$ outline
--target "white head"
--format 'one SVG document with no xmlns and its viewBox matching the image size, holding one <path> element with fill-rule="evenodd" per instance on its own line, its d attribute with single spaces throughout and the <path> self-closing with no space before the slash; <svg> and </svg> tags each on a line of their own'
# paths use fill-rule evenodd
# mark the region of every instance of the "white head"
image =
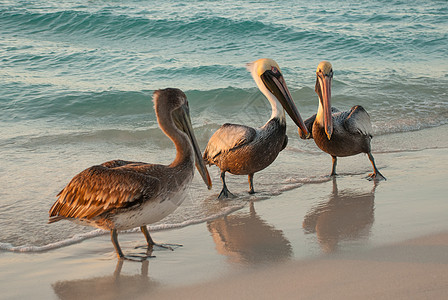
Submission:
<svg viewBox="0 0 448 300">
<path fill-rule="evenodd" d="M 288 89 L 285 81 L 278 65 L 275 61 L 271 59 L 263 58 L 247 64 L 247 69 L 251 72 L 252 76 L 261 92 L 265 95 L 270 102 L 272 107 L 272 114 L 271 118 L 277 117 L 285 121 L 284 109 L 288 113 L 293 121 L 308 135 L 308 132 Z"/>
</svg>

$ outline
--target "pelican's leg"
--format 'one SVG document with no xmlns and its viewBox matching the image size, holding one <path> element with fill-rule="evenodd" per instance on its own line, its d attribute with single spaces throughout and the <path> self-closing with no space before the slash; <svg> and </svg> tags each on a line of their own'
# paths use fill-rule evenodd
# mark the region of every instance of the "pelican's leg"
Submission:
<svg viewBox="0 0 448 300">
<path fill-rule="evenodd" d="M 140 228 L 146 239 L 148 246 L 149 247 L 151 247 L 155 245 L 155 243 L 152 239 L 148 231 L 146 226 L 141 226 Z"/>
<path fill-rule="evenodd" d="M 368 175 L 371 179 L 382 180 L 386 180 L 386 178 L 380 173 L 375 164 L 374 158 L 373 157 L 371 153 L 372 152 L 367 153 L 370 161 L 372 164 L 374 171 L 375 172 Z"/>
<path fill-rule="evenodd" d="M 224 198 L 233 197 L 235 196 L 227 189 L 227 187 L 225 181 L 225 171 L 222 171 L 221 174 L 221 178 L 223 185 L 223 187 L 218 197 L 220 200 Z"/>
<path fill-rule="evenodd" d="M 111 239 L 115 249 L 118 257 L 120 260 L 124 259 L 132 261 L 138 261 L 140 262 L 146 259 L 148 257 L 141 257 L 136 255 L 132 255 L 124 256 L 119 245 L 117 237 L 117 231 L 116 229 L 112 229 L 111 232 Z"/>
<path fill-rule="evenodd" d="M 334 176 L 337 175 L 336 172 L 337 161 L 337 157 L 332 155 L 332 171 L 330 176 Z"/>
<path fill-rule="evenodd" d="M 147 242 L 147 246 L 149 250 L 152 250 L 153 246 L 156 246 L 174 251 L 174 250 L 171 246 L 181 247 L 183 245 L 177 244 L 158 244 L 154 242 L 150 235 L 148 230 L 146 226 L 141 226 L 140 228 L 145 237 Z M 148 256 L 151 257 L 151 255 Z M 139 248 L 141 247 L 136 247 Z"/>
<path fill-rule="evenodd" d="M 117 237 L 117 231 L 116 229 L 112 229 L 111 232 L 111 240 L 113 244 L 116 251 L 117 255 L 119 259 L 123 259 L 124 257 L 124 256 L 119 245 Z"/>
<path fill-rule="evenodd" d="M 253 194 L 255 193 L 253 185 L 253 178 L 254 174 L 253 173 L 248 175 L 249 187 L 250 187 L 249 194 Z"/>
</svg>

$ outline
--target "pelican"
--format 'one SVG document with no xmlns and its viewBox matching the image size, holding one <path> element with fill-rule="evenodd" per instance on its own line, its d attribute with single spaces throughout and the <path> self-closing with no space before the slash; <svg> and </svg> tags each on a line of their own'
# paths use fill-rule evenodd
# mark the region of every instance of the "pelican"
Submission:
<svg viewBox="0 0 448 300">
<path fill-rule="evenodd" d="M 211 137 L 204 152 L 203 158 L 210 165 L 215 165 L 220 168 L 223 187 L 217 199 L 227 198 L 232 195 L 227 188 L 225 181 L 225 173 L 229 172 L 236 175 L 248 175 L 250 194 L 254 194 L 253 179 L 254 174 L 270 165 L 287 145 L 285 109 L 298 127 L 306 134 L 308 133 L 304 123 L 294 103 L 278 65 L 274 60 L 263 58 L 246 65 L 261 92 L 266 96 L 272 107 L 271 117 L 262 128 L 252 128 L 247 126 L 227 123 L 221 126 Z"/>
<path fill-rule="evenodd" d="M 186 190 L 193 178 L 195 164 L 206 185 L 211 189 L 212 183 L 194 135 L 189 114 L 189 109 L 186 96 L 181 90 L 170 88 L 154 91 L 154 105 L 158 123 L 163 132 L 172 140 L 176 148 L 176 157 L 169 166 L 119 160 L 115 160 L 91 167 L 76 175 L 70 182 L 58 195 L 58 200 L 54 203 L 49 212 L 49 223 L 65 219 L 111 231 L 111 239 L 119 259 L 128 258 L 124 256 L 117 239 L 117 231 L 139 227 L 144 235 L 149 248 L 155 245 L 145 225 L 159 221 L 171 213 L 182 203 L 186 196 Z"/>
<path fill-rule="evenodd" d="M 298 128 L 300 137 L 304 139 L 307 138 L 313 138 L 317 146 L 322 150 L 332 156 L 332 168 L 331 177 L 336 175 L 337 157 L 342 157 L 355 155 L 361 153 L 366 153 L 373 166 L 374 173 L 369 174 L 370 179 L 387 180 L 376 167 L 371 151 L 372 127 L 369 115 L 363 107 L 359 105 L 354 106 L 348 111 L 342 112 L 335 108 L 331 107 L 331 86 L 333 75 L 333 71 L 331 63 L 327 61 L 323 61 L 319 63 L 316 72 L 317 77 L 316 80 L 315 90 L 319 98 L 319 105 L 317 114 L 311 117 L 305 121 L 308 131 L 312 133 L 307 137 L 305 132 Z"/>
</svg>

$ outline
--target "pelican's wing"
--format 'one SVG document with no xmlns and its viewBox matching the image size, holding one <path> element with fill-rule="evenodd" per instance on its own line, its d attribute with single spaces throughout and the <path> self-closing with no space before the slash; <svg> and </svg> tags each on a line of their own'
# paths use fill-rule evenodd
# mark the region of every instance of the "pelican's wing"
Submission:
<svg viewBox="0 0 448 300">
<path fill-rule="evenodd" d="M 131 161 L 117 160 L 113 160 L 101 164 L 101 166 L 103 166 L 109 168 L 114 168 L 121 167 L 127 165 L 144 164 L 146 163 L 140 163 Z"/>
<path fill-rule="evenodd" d="M 347 112 L 348 114 L 344 121 L 344 128 L 348 131 L 352 133 L 359 133 L 365 135 L 372 135 L 372 128 L 369 114 L 367 112 L 362 106 L 357 105 L 351 108 L 351 110 Z"/>
<path fill-rule="evenodd" d="M 310 117 L 304 121 L 306 127 L 309 134 L 308 139 L 312 139 L 313 138 L 312 134 L 312 130 L 314 122 L 316 118 L 317 114 L 314 114 L 314 115 Z M 298 129 L 299 135 L 301 139 L 307 139 L 307 138 L 303 131 L 299 128 Z M 332 114 L 340 112 L 339 109 L 335 108 L 336 107 L 331 107 L 331 110 Z"/>
<path fill-rule="evenodd" d="M 340 112 L 340 110 L 339 109 L 335 107 L 331 107 L 331 112 L 332 114 Z"/>
<path fill-rule="evenodd" d="M 50 209 L 50 223 L 57 221 L 64 218 L 74 218 L 90 220 L 95 217 L 113 210 L 130 207 L 141 204 L 145 200 L 155 197 L 158 193 L 160 189 L 160 181 L 156 178 L 142 173 L 129 166 L 131 162 L 123 162 L 123 167 L 110 168 L 104 165 L 113 165 L 113 163 L 120 165 L 120 161 L 113 161 L 100 165 L 91 167 L 76 175 L 66 187 L 58 194 L 59 198 Z M 140 167 L 141 163 L 132 163 Z"/>
<path fill-rule="evenodd" d="M 242 146 L 249 143 L 253 141 L 257 133 L 255 129 L 247 126 L 242 125 L 232 124 L 227 123 L 223 125 L 213 134 L 208 143 L 203 156 L 206 161 L 213 160 L 214 158 L 222 153 L 227 152 Z"/>
</svg>

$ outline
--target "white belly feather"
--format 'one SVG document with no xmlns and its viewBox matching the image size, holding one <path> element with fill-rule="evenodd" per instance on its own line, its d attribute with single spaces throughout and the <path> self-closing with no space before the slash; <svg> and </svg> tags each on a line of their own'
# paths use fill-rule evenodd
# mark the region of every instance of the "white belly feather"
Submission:
<svg viewBox="0 0 448 300">
<path fill-rule="evenodd" d="M 125 230 L 150 224 L 157 222 L 161 220 L 176 210 L 180 206 L 187 196 L 186 190 L 190 184 L 183 184 L 178 191 L 171 191 L 166 193 L 162 193 L 156 198 L 143 204 L 142 206 L 116 215 L 112 218 L 116 229 L 121 230 Z"/>
</svg>

